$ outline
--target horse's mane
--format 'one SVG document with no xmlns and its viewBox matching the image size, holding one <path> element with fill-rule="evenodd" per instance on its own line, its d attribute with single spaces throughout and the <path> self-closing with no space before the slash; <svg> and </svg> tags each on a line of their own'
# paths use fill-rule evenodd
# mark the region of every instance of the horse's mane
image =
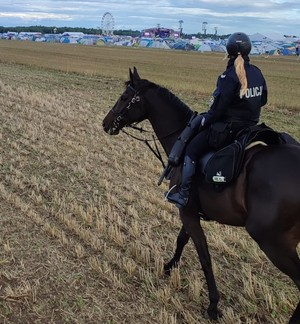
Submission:
<svg viewBox="0 0 300 324">
<path fill-rule="evenodd" d="M 187 104 L 186 104 L 173 93 L 169 90 L 166 88 L 145 79 L 141 79 L 137 85 L 136 86 L 136 90 L 139 91 L 143 91 L 143 89 L 148 88 L 155 88 L 161 98 L 165 98 L 168 103 L 171 103 L 172 107 L 180 112 L 184 114 L 188 117 L 190 117 L 192 113 L 192 111 Z M 128 81 L 124 83 L 127 86 L 131 83 Z"/>
<path fill-rule="evenodd" d="M 158 92 L 160 96 L 165 98 L 171 103 L 174 108 L 184 113 L 186 114 L 184 115 L 191 115 L 192 111 L 186 104 L 173 93 L 169 90 L 166 88 L 160 86 L 156 86 L 158 87 Z"/>
</svg>

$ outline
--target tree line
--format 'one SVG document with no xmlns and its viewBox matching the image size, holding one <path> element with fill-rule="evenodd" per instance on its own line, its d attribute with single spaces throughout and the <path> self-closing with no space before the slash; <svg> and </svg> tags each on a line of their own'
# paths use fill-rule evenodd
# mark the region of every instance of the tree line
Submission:
<svg viewBox="0 0 300 324">
<path fill-rule="evenodd" d="M 49 26 L 51 27 L 43 26 L 32 26 L 6 27 L 0 26 L 0 33 L 15 32 L 19 33 L 22 32 L 36 32 L 44 34 L 62 34 L 65 32 L 81 32 L 85 34 L 97 35 L 102 34 L 102 30 L 100 29 L 93 28 L 73 27 L 61 27 Z M 141 32 L 137 30 L 114 30 L 114 35 L 131 36 L 136 37 L 140 36 Z"/>
<path fill-rule="evenodd" d="M 49 26 L 51 27 L 43 26 L 28 26 L 10 27 L 6 27 L 0 26 L 0 33 L 15 32 L 19 33 L 22 32 L 38 32 L 44 34 L 62 34 L 65 32 L 81 32 L 85 34 L 97 35 L 102 34 L 102 30 L 94 28 L 72 27 L 61 27 Z M 203 38 L 210 38 L 214 39 L 219 38 L 223 39 L 229 37 L 230 35 L 201 34 L 200 32 L 193 34 L 187 34 L 183 33 L 180 38 L 191 39 L 192 37 Z M 114 35 L 125 36 L 139 37 L 141 35 L 141 31 L 137 30 L 114 30 L 113 33 Z"/>
</svg>

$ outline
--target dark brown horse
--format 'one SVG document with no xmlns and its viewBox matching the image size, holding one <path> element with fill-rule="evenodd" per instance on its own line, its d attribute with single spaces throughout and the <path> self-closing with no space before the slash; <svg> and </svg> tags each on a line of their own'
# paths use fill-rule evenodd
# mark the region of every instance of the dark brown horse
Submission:
<svg viewBox="0 0 300 324">
<path fill-rule="evenodd" d="M 236 226 L 244 226 L 250 235 L 258 244 L 275 266 L 291 278 L 300 291 L 300 260 L 296 250 L 298 244 L 300 240 L 300 145 L 286 145 L 261 146 L 251 149 L 246 153 L 244 165 L 238 178 L 220 192 L 216 192 L 211 184 L 206 184 L 200 175 L 195 182 L 187 208 L 180 209 L 180 215 L 183 225 L 178 236 L 175 254 L 169 263 L 165 265 L 166 274 L 178 264 L 184 247 L 191 236 L 195 245 L 206 279 L 208 287 L 210 304 L 207 310 L 210 318 L 217 319 L 220 314 L 218 307 L 219 295 L 214 277 L 207 241 L 199 220 L 199 204 L 205 216 L 220 223 Z M 126 89 L 103 121 L 104 130 L 111 135 L 116 135 L 125 126 L 147 119 L 149 120 L 157 137 L 168 155 L 180 133 L 184 129 L 192 114 L 191 110 L 173 94 L 165 88 L 139 77 L 135 67 L 133 73 L 130 69 L 130 79 L 126 84 Z M 289 322 L 291 324 L 300 323 L 300 300 Z M 178 180 L 173 176 L 170 186 Z"/>
</svg>

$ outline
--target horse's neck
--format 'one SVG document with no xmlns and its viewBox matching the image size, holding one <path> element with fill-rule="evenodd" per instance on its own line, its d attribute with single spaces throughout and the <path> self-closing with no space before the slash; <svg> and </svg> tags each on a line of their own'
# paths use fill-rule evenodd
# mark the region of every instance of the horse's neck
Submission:
<svg viewBox="0 0 300 324">
<path fill-rule="evenodd" d="M 164 138 L 159 139 L 162 146 L 167 156 L 169 156 L 170 153 L 173 146 L 175 142 L 179 136 L 182 130 L 182 128 L 171 135 L 168 136 Z"/>
<path fill-rule="evenodd" d="M 150 122 L 154 131 L 162 146 L 168 156 L 175 142 L 182 131 L 186 125 L 193 111 L 188 112 L 188 113 L 173 106 L 172 103 L 168 103 L 160 98 L 153 100 L 153 97 L 152 100 L 148 100 L 148 119 Z"/>
</svg>

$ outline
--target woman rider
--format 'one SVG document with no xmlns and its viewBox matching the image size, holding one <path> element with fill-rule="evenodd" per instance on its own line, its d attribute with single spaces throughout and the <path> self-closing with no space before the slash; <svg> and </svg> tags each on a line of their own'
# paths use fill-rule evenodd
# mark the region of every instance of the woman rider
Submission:
<svg viewBox="0 0 300 324">
<path fill-rule="evenodd" d="M 235 134 L 242 129 L 251 126 L 256 125 L 259 121 L 261 109 L 267 102 L 267 86 L 262 72 L 255 66 L 251 64 L 248 55 L 251 50 L 251 42 L 248 36 L 240 31 L 231 35 L 228 40 L 226 47 L 229 59 L 227 66 L 226 71 L 218 77 L 217 86 L 210 101 L 209 110 L 205 113 L 197 115 L 192 124 L 197 126 L 198 132 L 190 141 L 186 147 L 182 171 L 182 181 L 178 192 L 167 194 L 166 199 L 170 202 L 181 208 L 186 206 L 189 198 L 189 194 L 196 168 L 196 164 L 200 157 L 209 149 L 208 138 L 210 132 L 211 126 L 217 122 L 223 122 L 231 126 L 232 134 Z"/>
</svg>

